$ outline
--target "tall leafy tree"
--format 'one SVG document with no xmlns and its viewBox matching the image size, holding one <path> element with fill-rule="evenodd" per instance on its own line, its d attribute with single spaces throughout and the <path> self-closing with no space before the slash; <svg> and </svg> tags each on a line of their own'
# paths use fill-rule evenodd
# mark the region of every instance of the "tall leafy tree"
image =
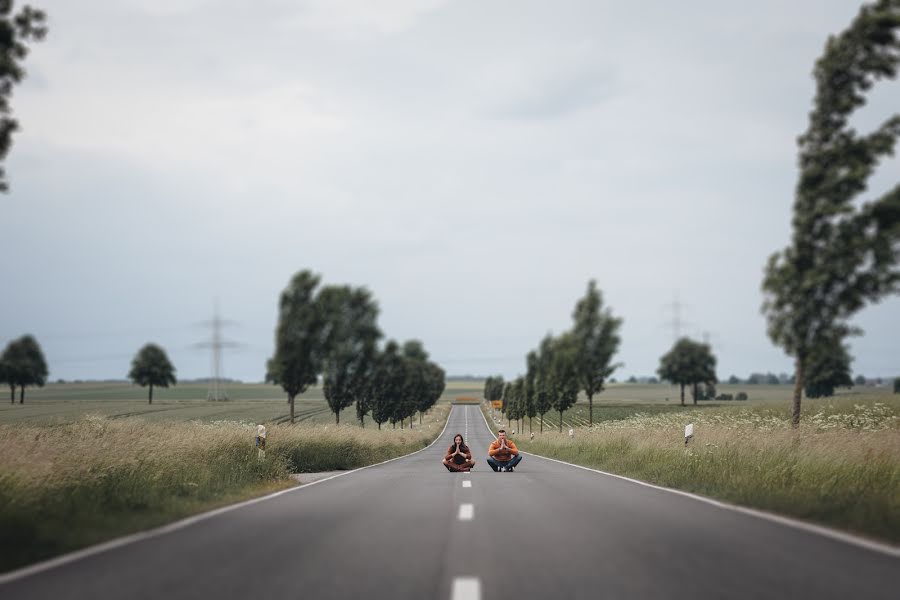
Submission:
<svg viewBox="0 0 900 600">
<path fill-rule="evenodd" d="M 588 397 L 589 405 L 589 426 L 593 425 L 593 396 L 603 391 L 605 382 L 620 364 L 611 361 L 617 351 L 620 343 L 618 332 L 623 320 L 614 316 L 608 307 L 604 308 L 601 292 L 597 289 L 595 280 L 591 280 L 584 297 L 577 302 L 573 315 L 572 341 L 574 348 L 575 374 L 580 387 Z"/>
<path fill-rule="evenodd" d="M 670 351 L 661 357 L 657 372 L 660 378 L 681 386 L 681 405 L 684 406 L 684 392 L 685 386 L 703 383 L 717 383 L 715 371 L 716 361 L 709 345 L 693 341 L 687 338 L 680 338 Z M 696 405 L 696 394 L 693 401 Z"/>
<path fill-rule="evenodd" d="M 154 386 L 166 388 L 171 384 L 176 385 L 175 369 L 163 349 L 156 344 L 148 343 L 140 349 L 134 358 L 128 376 L 134 383 L 144 387 L 149 386 L 148 404 L 152 404 Z"/>
<path fill-rule="evenodd" d="M 323 343 L 326 350 L 323 362 L 323 391 L 329 407 L 335 416 L 336 424 L 340 424 L 340 412 L 355 402 L 365 402 L 369 380 L 374 364 L 378 340 L 382 334 L 377 326 L 378 308 L 368 289 L 345 286 L 329 286 L 322 289 L 315 300 L 324 316 L 325 336 Z"/>
<path fill-rule="evenodd" d="M 267 381 L 281 386 L 287 394 L 290 407 L 290 421 L 294 422 L 295 397 L 317 383 L 328 349 L 327 316 L 316 299 L 315 293 L 321 278 L 306 269 L 294 275 L 279 299 L 279 316 L 275 334 L 275 354 L 268 360 L 266 377 Z"/>
<path fill-rule="evenodd" d="M 25 387 L 34 386 L 42 387 L 46 382 L 48 371 L 47 363 L 37 340 L 32 335 L 25 335 L 8 343 L 0 361 L 0 370 L 4 380 L 11 388 L 11 403 L 15 402 L 15 388 L 19 387 L 19 403 L 24 405 Z"/>
<path fill-rule="evenodd" d="M 550 378 L 552 383 L 550 401 L 552 408 L 559 413 L 559 431 L 562 432 L 563 413 L 576 403 L 579 391 L 579 385 L 577 367 L 577 348 L 571 333 L 567 333 L 555 339 L 550 371 Z"/>
<path fill-rule="evenodd" d="M 446 387 L 446 376 L 444 370 L 439 366 L 432 362 L 428 362 L 425 367 L 426 381 L 425 393 L 421 397 L 417 407 L 419 414 L 420 425 L 422 422 L 422 415 L 435 405 L 442 395 Z"/>
<path fill-rule="evenodd" d="M 841 339 L 854 332 L 847 322 L 864 305 L 897 291 L 900 278 L 898 267 L 900 231 L 900 184 L 866 203 L 858 200 L 875 168 L 884 157 L 892 155 L 900 129 L 900 114 L 892 114 L 874 132 L 859 134 L 848 124 L 851 114 L 866 103 L 864 95 L 878 80 L 895 77 L 900 59 L 900 0 L 881 0 L 864 6 L 845 32 L 829 38 L 813 72 L 817 89 L 807 131 L 799 139 L 799 177 L 794 198 L 791 245 L 769 258 L 762 285 L 769 337 L 795 359 L 795 383 L 792 411 L 792 425 L 799 426 L 802 394 L 815 346 L 836 339 Z"/>
<path fill-rule="evenodd" d="M 808 373 L 805 384 L 805 393 L 808 398 L 832 397 L 836 388 L 841 387 L 849 387 L 853 385 L 850 367 L 851 359 L 847 347 L 837 338 L 822 340 L 812 349 L 808 358 Z"/>
<path fill-rule="evenodd" d="M 15 403 L 16 378 L 15 378 L 13 362 L 15 350 L 15 343 L 12 341 L 8 343 L 0 357 L 0 384 L 7 384 L 10 388 L 10 392 L 11 404 Z"/>
<path fill-rule="evenodd" d="M 406 378 L 406 370 L 403 357 L 396 341 L 390 339 L 376 359 L 375 368 L 371 378 L 371 392 L 370 401 L 372 417 L 380 429 L 382 424 L 392 419 L 395 414 L 397 404 L 402 401 L 402 391 Z"/>
<path fill-rule="evenodd" d="M 543 432 L 544 415 L 552 408 L 552 395 L 554 390 L 553 365 L 554 340 L 549 334 L 542 339 L 538 350 L 535 354 L 535 410 L 540 419 L 540 432 Z"/>
<path fill-rule="evenodd" d="M 537 368 L 537 355 L 533 350 L 526 355 L 526 374 L 524 378 L 524 388 L 523 392 L 524 398 L 524 412 L 529 420 L 529 433 L 533 430 L 532 426 L 533 418 L 537 414 L 536 407 L 536 390 Z"/>
<path fill-rule="evenodd" d="M 503 390 L 501 398 L 502 404 L 501 412 L 507 417 L 508 423 L 507 427 L 511 427 L 511 413 L 513 409 L 512 406 L 512 386 L 511 382 L 506 382 L 503 386 Z"/>
<path fill-rule="evenodd" d="M 486 400 L 493 401 L 502 400 L 503 396 L 505 382 L 503 376 L 497 375 L 499 376 L 488 377 L 485 383 L 484 396 Z"/>
<path fill-rule="evenodd" d="M 47 32 L 45 12 L 26 6 L 13 15 L 13 0 L 1 0 L 0 5 L 0 162 L 4 161 L 12 145 L 12 135 L 18 128 L 18 122 L 11 117 L 12 111 L 10 101 L 14 85 L 20 83 L 26 74 L 22 64 L 28 53 L 29 49 L 26 43 L 43 40 Z M 9 191 L 4 168 L 0 165 L 0 191 Z"/>
</svg>

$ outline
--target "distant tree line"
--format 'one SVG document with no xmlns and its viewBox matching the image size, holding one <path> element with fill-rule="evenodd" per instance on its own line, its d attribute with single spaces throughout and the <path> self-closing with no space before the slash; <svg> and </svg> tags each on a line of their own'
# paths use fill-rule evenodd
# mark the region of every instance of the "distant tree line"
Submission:
<svg viewBox="0 0 900 600">
<path fill-rule="evenodd" d="M 377 324 L 378 306 L 368 290 L 349 286 L 319 286 L 322 277 L 304 269 L 294 275 L 279 298 L 279 314 L 275 335 L 275 352 L 267 362 L 266 381 L 282 386 L 287 394 L 292 424 L 296 396 L 321 380 L 326 400 L 338 424 L 341 410 L 355 404 L 357 418 L 363 427 L 368 414 L 380 427 L 386 422 L 403 427 L 406 419 L 411 419 L 418 412 L 420 416 L 438 401 L 445 388 L 445 372 L 431 361 L 421 342 L 412 339 L 401 345 L 392 339 L 379 348 L 382 333 Z"/>
</svg>

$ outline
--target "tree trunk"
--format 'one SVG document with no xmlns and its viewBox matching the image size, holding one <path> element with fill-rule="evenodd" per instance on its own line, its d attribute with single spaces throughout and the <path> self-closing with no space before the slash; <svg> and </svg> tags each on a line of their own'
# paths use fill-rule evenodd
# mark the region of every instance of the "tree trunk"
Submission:
<svg viewBox="0 0 900 600">
<path fill-rule="evenodd" d="M 19 386 L 20 392 L 20 404 L 24 404 L 25 389 L 25 385 L 21 385 Z M 799 413 L 799 408 L 798 410 L 798 415 Z"/>
<path fill-rule="evenodd" d="M 290 406 L 290 424 L 294 424 L 295 415 L 294 414 L 295 403 L 294 402 L 295 396 L 293 395 L 289 395 L 288 401 Z"/>
<path fill-rule="evenodd" d="M 699 384 L 695 383 L 693 385 L 693 404 L 697 406 L 699 392 L 698 385 Z"/>
<path fill-rule="evenodd" d="M 339 412 L 341 411 L 339 411 L 335 413 L 336 423 L 336 425 L 339 425 L 340 421 L 339 420 Z"/>
<path fill-rule="evenodd" d="M 423 412 L 420 411 L 419 413 L 419 417 L 420 425 L 422 424 Z"/>
<path fill-rule="evenodd" d="M 801 410 L 801 402 L 803 390 L 805 373 L 805 368 L 804 361 L 798 357 L 796 361 L 796 367 L 795 382 L 792 407 L 792 427 L 796 428 L 799 427 Z"/>
<path fill-rule="evenodd" d="M 559 432 L 562 433 L 562 426 L 563 416 L 563 412 L 561 409 L 559 412 L 560 417 L 559 428 Z"/>
<path fill-rule="evenodd" d="M 379 422 L 377 423 L 378 427 L 379 432 L 381 428 L 381 423 Z"/>
<path fill-rule="evenodd" d="M 10 384 L 11 396 L 11 404 L 15 404 L 15 386 L 14 384 Z"/>
<path fill-rule="evenodd" d="M 588 394 L 589 402 L 589 427 L 592 427 L 593 422 L 592 417 L 592 394 Z"/>
<path fill-rule="evenodd" d="M 148 404 L 151 404 L 152 406 L 153 390 L 153 384 L 150 384 L 149 387 L 149 397 Z"/>
<path fill-rule="evenodd" d="M 681 385 L 681 406 L 685 406 L 684 397 L 684 392 L 685 384 L 683 383 L 679 385 Z"/>
<path fill-rule="evenodd" d="M 365 428 L 365 423 L 364 419 L 365 415 L 360 415 L 359 419 L 361 427 L 364 428 Z"/>
<path fill-rule="evenodd" d="M 543 427 L 543 415 L 541 415 L 540 420 L 540 432 L 542 435 Z"/>
<path fill-rule="evenodd" d="M 529 417 L 529 433 L 531 433 L 533 432 L 532 423 L 532 417 Z"/>
</svg>

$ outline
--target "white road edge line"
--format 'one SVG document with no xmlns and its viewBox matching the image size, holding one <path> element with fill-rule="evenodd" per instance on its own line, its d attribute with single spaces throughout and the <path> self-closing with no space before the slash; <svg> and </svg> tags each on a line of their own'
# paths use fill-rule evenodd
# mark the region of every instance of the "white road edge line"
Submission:
<svg viewBox="0 0 900 600">
<path fill-rule="evenodd" d="M 470 503 L 464 503 L 460 505 L 459 510 L 458 519 L 462 521 L 468 521 L 473 519 L 474 513 L 474 505 Z"/>
<path fill-rule="evenodd" d="M 332 476 L 263 496 L 195 515 L 157 528 L 132 534 L 79 550 L 0 575 L 0 585 L 46 571 L 91 556 L 103 553 L 133 543 L 182 529 L 198 522 L 241 508 L 328 481 L 414 455 L 426 450 L 442 438 L 452 415 L 454 404 L 451 408 L 441 432 L 428 446 L 408 454 L 383 461 L 378 463 L 339 473 Z"/>
<path fill-rule="evenodd" d="M 738 512 L 816 534 L 873 551 L 895 557 L 900 557 L 900 547 L 898 547 L 853 535 L 845 532 L 756 509 L 740 506 L 679 490 L 665 487 L 607 472 L 532 453 L 522 451 L 523 454 L 627 481 L 643 486 L 683 496 L 715 506 L 719 508 Z M 496 438 L 483 412 L 479 406 L 479 411 L 490 434 Z"/>
<path fill-rule="evenodd" d="M 472 486 L 472 482 L 469 480 L 464 480 L 462 483 L 462 487 L 465 488 L 471 488 Z"/>
<path fill-rule="evenodd" d="M 453 581 L 451 595 L 451 600 L 480 600 L 481 596 L 481 589 L 480 580 L 476 577 L 456 577 Z"/>
</svg>

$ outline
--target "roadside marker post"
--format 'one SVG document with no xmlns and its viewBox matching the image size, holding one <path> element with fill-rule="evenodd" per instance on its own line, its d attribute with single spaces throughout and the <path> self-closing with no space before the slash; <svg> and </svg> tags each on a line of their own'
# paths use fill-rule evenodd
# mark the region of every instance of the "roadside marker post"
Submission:
<svg viewBox="0 0 900 600">
<path fill-rule="evenodd" d="M 688 443 L 693 436 L 693 429 L 694 425 L 692 423 L 685 426 L 685 447 L 687 447 Z"/>
<path fill-rule="evenodd" d="M 264 459 L 265 455 L 266 443 L 266 429 L 264 425 L 261 424 L 257 426 L 257 435 L 255 440 L 256 446 L 258 449 L 258 459 L 260 460 Z"/>
</svg>

